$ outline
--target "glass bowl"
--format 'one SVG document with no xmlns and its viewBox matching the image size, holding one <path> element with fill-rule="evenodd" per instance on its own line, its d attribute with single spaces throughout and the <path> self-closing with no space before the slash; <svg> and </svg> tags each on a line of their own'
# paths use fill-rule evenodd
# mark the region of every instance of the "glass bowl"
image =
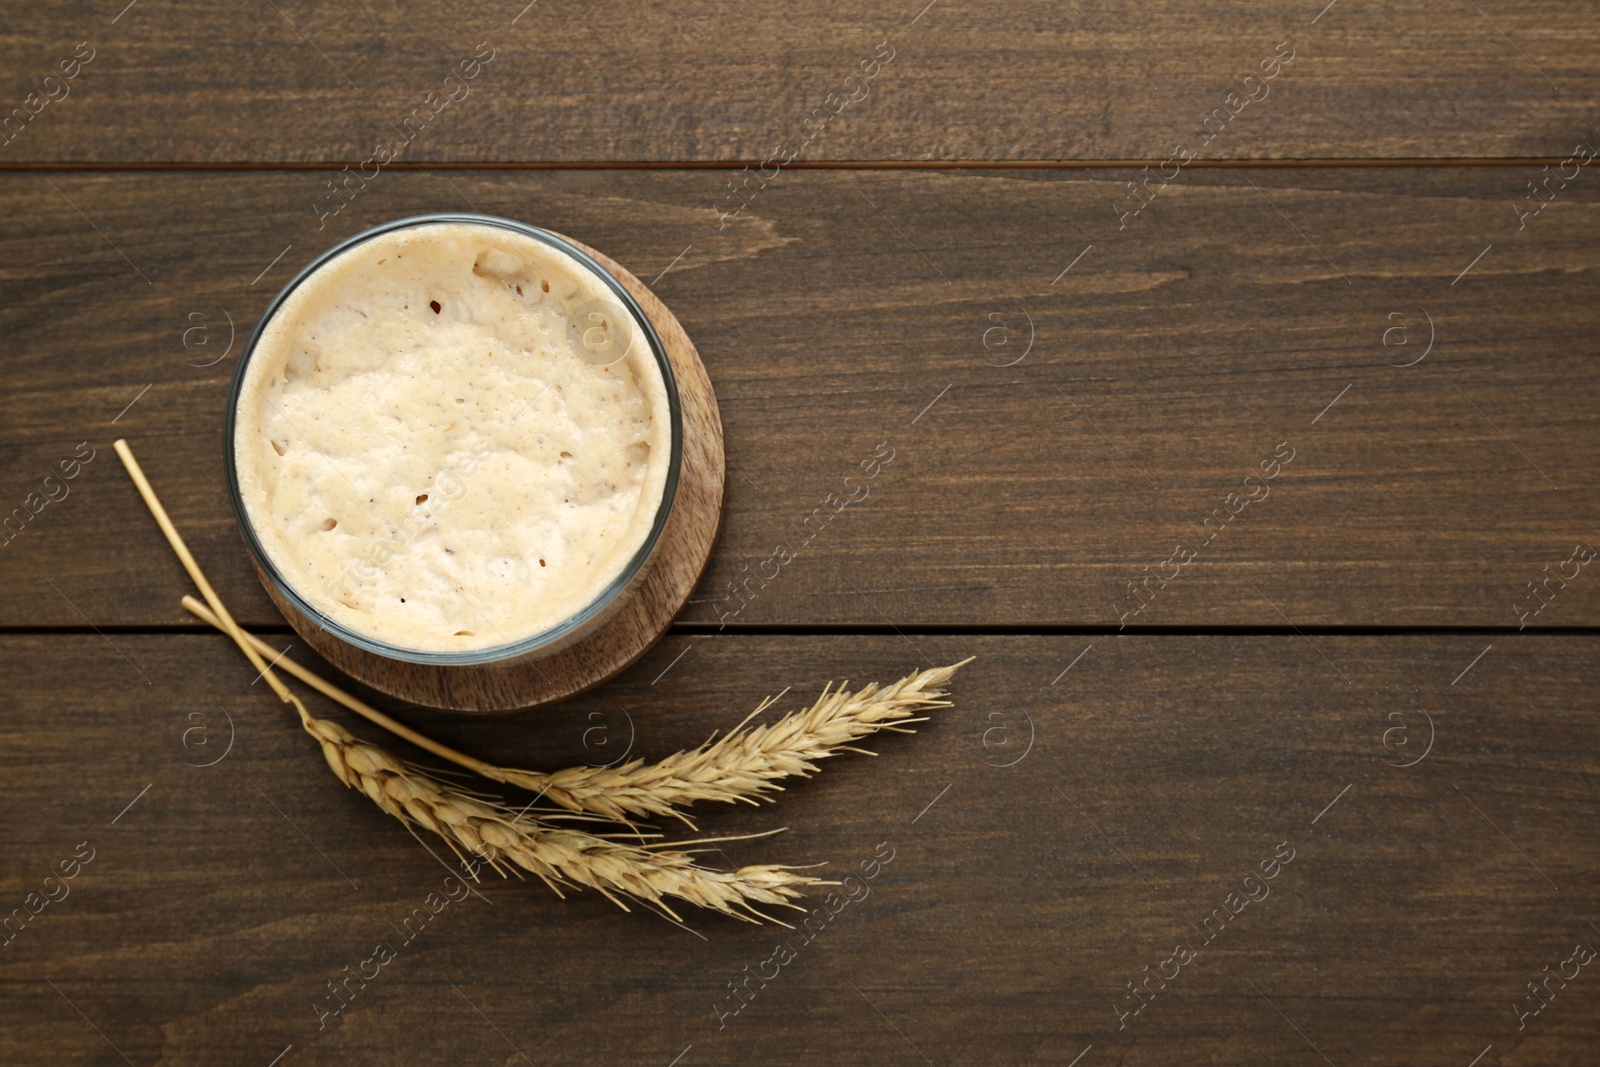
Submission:
<svg viewBox="0 0 1600 1067">
<path fill-rule="evenodd" d="M 263 580 L 277 603 L 299 613 L 302 621 L 358 649 L 395 661 L 446 667 L 492 666 L 537 660 L 568 647 L 604 624 L 637 590 L 654 557 L 673 505 L 682 465 L 683 427 L 676 380 L 664 347 L 652 323 L 623 284 L 594 258 L 561 236 L 515 220 L 474 213 L 445 213 L 415 216 L 384 223 L 338 243 L 309 262 L 268 304 L 241 353 L 232 381 L 224 427 L 224 455 L 229 494 L 241 535 Z M 645 539 L 615 579 L 582 609 L 542 632 L 494 647 L 455 651 L 418 650 L 375 639 L 329 617 L 306 600 L 282 574 L 259 540 L 241 495 L 235 450 L 237 413 L 247 368 L 269 323 L 300 284 L 332 260 L 363 242 L 397 230 L 441 224 L 469 224 L 507 229 L 540 242 L 570 256 L 604 283 L 645 341 L 662 377 L 670 416 L 670 449 L 660 505 Z"/>
</svg>

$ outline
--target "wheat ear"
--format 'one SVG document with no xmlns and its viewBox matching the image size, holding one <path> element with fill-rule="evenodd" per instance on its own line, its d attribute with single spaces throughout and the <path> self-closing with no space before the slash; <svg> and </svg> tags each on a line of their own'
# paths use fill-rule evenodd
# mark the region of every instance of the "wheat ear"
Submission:
<svg viewBox="0 0 1600 1067">
<path fill-rule="evenodd" d="M 330 768 L 348 786 L 362 791 L 381 809 L 410 826 L 418 825 L 440 836 L 458 857 L 475 856 L 504 875 L 508 863 L 536 875 L 560 895 L 563 887 L 578 886 L 594 889 L 626 910 L 628 897 L 643 901 L 677 920 L 665 898 L 674 898 L 749 921 L 771 920 L 756 905 L 791 906 L 803 886 L 823 884 L 821 880 L 781 866 L 757 865 L 726 872 L 699 867 L 688 852 L 637 846 L 530 819 L 500 804 L 456 789 L 406 764 L 376 746 L 360 741 L 339 725 L 301 713 L 303 726 L 319 742 Z"/>
<path fill-rule="evenodd" d="M 816 761 L 846 751 L 873 755 L 851 743 L 883 729 L 909 733 L 908 724 L 926 720 L 918 712 L 949 706 L 944 685 L 968 661 L 920 671 L 882 688 L 875 683 L 855 692 L 830 685 L 809 709 L 787 714 L 774 723 L 749 728 L 748 722 L 783 696 L 765 699 L 739 727 L 692 750 L 681 751 L 653 764 L 638 759 L 616 767 L 574 767 L 549 774 L 505 769 L 502 780 L 542 794 L 544 798 L 575 812 L 593 812 L 626 822 L 627 816 L 672 815 L 688 820 L 675 808 L 699 801 L 756 803 L 783 789 L 777 779 L 809 776 L 819 771 Z"/>
<path fill-rule="evenodd" d="M 770 920 L 754 904 L 786 905 L 806 887 L 823 881 L 779 865 L 748 866 L 731 873 L 700 868 L 689 853 L 627 845 L 567 828 L 553 827 L 447 785 L 354 736 L 336 724 L 314 717 L 274 672 L 227 611 L 174 526 L 124 439 L 113 445 L 154 518 L 222 626 L 281 699 L 294 707 L 305 731 L 317 740 L 331 769 L 347 786 L 359 789 L 385 811 L 410 826 L 420 825 L 440 836 L 459 855 L 464 848 L 505 875 L 505 861 L 534 873 L 559 893 L 562 885 L 592 887 L 626 910 L 625 897 L 641 900 L 676 918 L 663 898 L 674 897 L 749 921 Z"/>
<path fill-rule="evenodd" d="M 747 729 L 748 721 L 769 708 L 783 695 L 763 701 L 738 728 L 693 750 L 681 751 L 653 764 L 639 759 L 614 767 L 574 767 L 550 773 L 494 766 L 424 737 L 288 658 L 279 657 L 278 666 L 358 714 L 445 759 L 491 779 L 529 790 L 570 811 L 599 815 L 625 823 L 633 816 L 668 815 L 694 825 L 677 807 L 699 801 L 754 802 L 782 789 L 777 778 L 810 776 L 818 770 L 815 761 L 844 751 L 865 752 L 851 743 L 880 730 L 908 731 L 908 724 L 925 720 L 915 713 L 949 705 L 944 686 L 967 661 L 915 673 L 885 687 L 872 684 L 856 692 L 830 686 L 808 710 L 787 714 L 775 723 Z M 195 616 L 223 630 L 220 619 L 188 595 L 182 605 Z M 254 636 L 244 635 L 260 653 L 271 654 L 275 651 Z"/>
</svg>

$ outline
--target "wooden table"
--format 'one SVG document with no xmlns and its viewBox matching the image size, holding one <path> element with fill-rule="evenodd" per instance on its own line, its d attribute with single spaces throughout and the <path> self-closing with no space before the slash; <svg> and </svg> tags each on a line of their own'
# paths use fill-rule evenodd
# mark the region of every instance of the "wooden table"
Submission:
<svg viewBox="0 0 1600 1067">
<path fill-rule="evenodd" d="M 1600 1057 L 1600 817 L 1600 573 L 1584 567 L 1600 536 L 1596 357 L 1600 15 L 1584 3 L 1072 3 L 572 4 L 109 4 L 10 5 L 1 41 L 2 509 L 14 517 L 0 549 L 4 914 L 0 1059 L 7 1063 L 1061 1064 L 1578 1064 Z M 315 665 L 260 591 L 228 512 L 219 444 L 227 384 L 244 337 L 277 287 L 328 244 L 388 218 L 467 208 L 571 233 L 648 280 L 694 336 L 718 392 L 731 462 L 723 535 L 681 623 L 616 681 L 553 708 L 491 720 L 384 706 L 438 738 L 504 764 L 550 768 L 691 746 L 787 685 L 795 707 L 832 679 L 882 680 L 971 655 L 949 710 L 785 793 L 779 806 L 704 813 L 705 832 L 789 831 L 726 850 L 739 862 L 893 860 L 748 1001 L 730 994 L 791 932 L 691 913 L 685 930 L 587 894 L 560 902 L 539 884 L 495 883 L 446 911 L 324 1026 L 314 1005 L 443 880 L 435 861 L 371 804 L 342 788 L 242 657 L 178 606 L 189 585 L 109 448 L 126 435 L 198 556 L 243 623 Z M 749 577 L 880 446 L 894 459 L 771 580 Z M 76 869 L 64 899 L 39 897 L 60 863 Z"/>
</svg>

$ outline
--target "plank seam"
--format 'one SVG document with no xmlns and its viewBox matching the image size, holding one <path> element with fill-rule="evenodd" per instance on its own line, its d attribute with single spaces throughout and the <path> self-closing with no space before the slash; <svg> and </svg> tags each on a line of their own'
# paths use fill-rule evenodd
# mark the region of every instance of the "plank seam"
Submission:
<svg viewBox="0 0 1600 1067">
<path fill-rule="evenodd" d="M 1243 169 L 1456 168 L 1468 167 L 1517 168 L 1559 166 L 1564 158 L 1554 157 L 1449 157 L 1232 159 L 1194 160 L 1185 167 L 1206 170 Z M 792 161 L 785 170 L 1074 170 L 1135 169 L 1161 166 L 1164 160 L 1131 158 L 1095 160 L 882 160 Z M 675 171 L 686 170 L 737 171 L 761 166 L 758 160 L 718 160 L 710 161 L 396 161 L 385 166 L 386 171 L 607 171 L 612 170 Z M 215 162 L 121 161 L 0 161 L 0 173 L 157 171 L 215 172 L 336 171 L 359 165 L 353 161 Z"/>
</svg>

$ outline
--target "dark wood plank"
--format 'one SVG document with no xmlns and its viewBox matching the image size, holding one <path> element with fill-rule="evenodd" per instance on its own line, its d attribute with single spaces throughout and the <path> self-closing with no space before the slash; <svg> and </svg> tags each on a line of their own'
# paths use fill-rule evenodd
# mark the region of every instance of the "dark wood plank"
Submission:
<svg viewBox="0 0 1600 1067">
<path fill-rule="evenodd" d="M 83 842 L 95 858 L 5 949 L 0 1056 L 8 1062 L 121 1063 L 111 1045 L 136 1063 L 266 1063 L 292 1043 L 284 1063 L 419 1062 L 654 1063 L 1032 1063 L 1129 1064 L 1194 1062 L 1448 1064 L 1537 1064 L 1585 1062 L 1600 1037 L 1595 968 L 1587 966 L 1519 1029 L 1527 982 L 1559 968 L 1579 941 L 1600 948 L 1592 891 L 1600 872 L 1600 806 L 1593 693 L 1600 680 L 1592 637 L 1526 636 L 1454 637 L 967 637 L 674 637 L 612 686 L 536 714 L 487 721 L 412 712 L 409 720 L 480 755 L 546 767 L 668 751 L 735 723 L 760 696 L 794 685 L 785 707 L 810 699 L 827 678 L 891 679 L 928 661 L 979 655 L 955 682 L 956 705 L 912 736 L 883 739 L 877 759 L 841 757 L 769 808 L 707 812 L 706 833 L 791 827 L 776 840 L 724 848 L 739 862 L 827 860 L 841 874 L 887 843 L 894 860 L 723 1027 L 729 987 L 793 934 L 690 915 L 703 940 L 648 915 L 624 915 L 591 894 L 560 902 L 540 885 L 495 883 L 443 912 L 322 1032 L 313 1005 L 346 965 L 358 965 L 446 875 L 398 826 L 335 781 L 295 724 L 221 638 L 190 634 L 0 638 L 8 705 L 0 754 L 4 909 L 17 907 Z M 1124 984 L 1160 967 L 1180 943 L 1199 952 L 1122 1030 L 1115 1005 L 1137 1006 Z M 1207 945 L 1196 927 L 1248 887 L 1249 871 L 1292 848 L 1293 857 Z"/>
<path fill-rule="evenodd" d="M 723 534 L 685 619 L 739 624 L 1402 625 L 1517 626 L 1538 603 L 1528 583 L 1551 581 L 1532 626 L 1587 626 L 1600 619 L 1600 582 L 1570 562 L 1576 544 L 1600 539 L 1594 355 L 1600 303 L 1591 239 L 1600 217 L 1588 170 L 1520 231 L 1512 203 L 1530 172 L 1423 169 L 1187 172 L 1121 231 L 1111 209 L 1128 174 L 1076 171 L 973 173 L 804 172 L 785 176 L 750 213 L 720 230 L 707 204 L 719 179 L 700 172 L 394 173 L 320 231 L 306 206 L 321 181 L 311 173 L 4 176 L 0 210 L 14 222 L 0 238 L 8 383 L 0 398 L 0 486 L 6 510 L 22 506 L 81 441 L 97 451 L 60 503 L 50 504 L 0 550 L 0 624 L 65 626 L 189 623 L 177 600 L 190 587 L 108 448 L 118 434 L 129 436 L 192 547 L 245 621 L 278 621 L 249 569 L 225 500 L 219 441 L 227 382 L 244 337 L 275 287 L 329 242 L 381 220 L 426 210 L 474 207 L 550 226 L 599 247 L 655 286 L 697 343 L 719 397 L 731 469 Z M 1243 481 L 1277 451 L 1295 456 L 1268 486 Z M 1244 493 L 1270 493 L 1218 528 Z M 780 569 L 771 560 L 781 544 L 798 556 Z M 1179 542 L 1199 553 L 1180 569 Z"/>
<path fill-rule="evenodd" d="M 363 161 L 383 146 L 411 161 L 762 161 L 777 152 L 812 160 L 1162 159 L 1184 141 L 1213 158 L 1551 156 L 1590 136 L 1599 89 L 1600 18 L 1582 0 L 1542 0 L 1518 5 L 1358 4 L 1255 0 L 1243 5 L 1105 2 L 1078 6 L 1035 0 L 976 5 L 916 0 L 862 4 L 832 0 L 800 10 L 773 0 L 734 5 L 693 2 L 627 7 L 545 3 L 318 5 L 299 0 L 267 5 L 110 3 L 26 7 L 11 12 L 0 45 L 0 114 L 22 111 L 0 161 Z M 1292 60 L 1269 83 L 1244 82 L 1285 43 Z M 1195 128 L 1221 106 L 1239 114 L 1210 142 Z M 94 57 L 65 83 L 43 80 L 77 53 Z M 493 56 L 469 83 L 445 81 L 478 55 Z M 869 83 L 847 80 L 865 65 L 878 73 Z M 1262 97 L 1259 103 L 1228 103 L 1234 91 Z M 403 122 L 418 107 L 429 107 L 408 131 Z"/>
</svg>

